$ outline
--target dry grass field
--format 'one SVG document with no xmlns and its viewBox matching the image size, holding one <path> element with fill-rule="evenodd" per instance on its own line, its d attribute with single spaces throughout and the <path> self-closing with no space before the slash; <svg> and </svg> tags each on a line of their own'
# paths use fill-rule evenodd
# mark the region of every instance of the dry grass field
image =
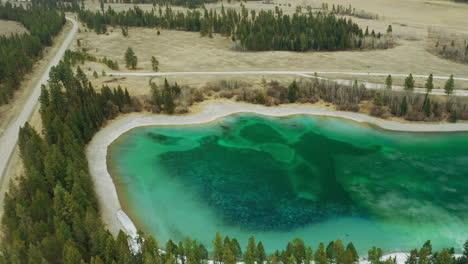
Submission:
<svg viewBox="0 0 468 264">
<path fill-rule="evenodd" d="M 160 60 L 160 71 L 240 71 L 273 70 L 336 71 L 405 73 L 423 74 L 468 76 L 468 65 L 447 60 L 430 53 L 427 48 L 434 44 L 428 36 L 428 28 L 436 28 L 442 32 L 457 34 L 468 34 L 468 5 L 449 1 L 403 0 L 384 0 L 380 1 L 366 0 L 358 0 L 336 1 L 325 1 L 331 4 L 351 5 L 358 10 L 362 9 L 380 15 L 378 20 L 352 18 L 363 27 L 368 27 L 384 33 L 388 25 L 392 25 L 396 43 L 396 47 L 386 50 L 323 52 L 310 52 L 304 53 L 277 51 L 267 52 L 241 52 L 236 50 L 233 42 L 229 39 L 216 35 L 212 38 L 202 37 L 197 33 L 161 30 L 161 35 L 156 35 L 156 29 L 146 28 L 130 28 L 128 38 L 123 37 L 120 28 L 110 28 L 108 35 L 100 35 L 82 30 L 78 37 L 91 54 L 101 57 L 107 56 L 118 61 L 122 71 L 126 71 L 123 56 L 126 49 L 132 47 L 139 59 L 137 71 L 151 71 L 150 57 L 154 56 Z M 319 7 L 323 1 L 276 1 L 272 4 L 263 4 L 258 1 L 247 3 L 245 7 L 255 9 L 273 9 L 277 4 L 288 13 L 294 12 L 296 5 Z M 98 71 L 111 71 L 105 65 L 92 63 L 87 66 Z M 119 4 L 110 4 L 116 10 L 125 10 L 133 5 Z M 367 77 L 359 77 L 359 80 L 383 82 L 385 78 Z M 468 89 L 468 82 L 457 82 L 457 89 Z M 91 9 L 99 8 L 98 3 L 89 2 L 87 6 Z M 239 7 L 239 3 L 232 4 L 222 3 L 226 7 Z M 220 8 L 221 3 L 209 5 L 206 8 Z M 153 5 L 138 5 L 145 10 L 150 10 Z M 131 89 L 132 80 L 128 79 L 124 83 Z M 436 81 L 436 87 L 443 87 L 443 81 Z M 417 85 L 422 86 L 425 80 L 417 80 Z M 403 79 L 396 79 L 395 84 L 402 83 Z M 336 76 L 342 78 L 355 79 L 349 76 Z M 137 80 L 135 86 L 146 81 Z M 286 3 L 292 3 L 290 8 Z"/>
<path fill-rule="evenodd" d="M 28 32 L 26 28 L 24 26 L 17 22 L 13 21 L 0 20 L 0 36 L 8 36 L 12 34 L 22 34 Z"/>
</svg>

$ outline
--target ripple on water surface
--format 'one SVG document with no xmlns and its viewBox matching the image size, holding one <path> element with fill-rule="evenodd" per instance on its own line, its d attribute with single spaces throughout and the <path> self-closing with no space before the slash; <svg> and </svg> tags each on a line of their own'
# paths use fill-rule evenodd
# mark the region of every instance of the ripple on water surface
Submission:
<svg viewBox="0 0 468 264">
<path fill-rule="evenodd" d="M 215 231 L 234 237 L 245 243 L 251 234 L 263 241 L 267 250 L 283 248 L 288 240 L 300 237 L 315 247 L 321 241 L 339 240 L 352 241 L 362 253 L 375 244 L 387 251 L 409 250 L 431 239 L 435 247 L 454 247 L 459 249 L 468 235 L 468 135 L 461 133 L 405 133 L 385 131 L 338 119 L 303 116 L 284 118 L 271 118 L 248 114 L 243 114 L 224 118 L 209 125 L 136 128 L 111 145 L 109 153 L 109 164 L 125 209 L 138 225 L 164 242 L 168 239 L 181 240 L 187 235 L 200 241 L 210 248 Z"/>
</svg>

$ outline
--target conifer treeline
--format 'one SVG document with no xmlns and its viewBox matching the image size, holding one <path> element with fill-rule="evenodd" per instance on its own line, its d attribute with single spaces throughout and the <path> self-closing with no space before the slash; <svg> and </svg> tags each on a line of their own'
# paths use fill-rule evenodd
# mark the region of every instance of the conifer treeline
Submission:
<svg viewBox="0 0 468 264">
<path fill-rule="evenodd" d="M 133 103 L 127 91 L 120 88 L 112 90 L 105 86 L 99 94 L 95 91 L 80 68 L 75 75 L 68 64 L 62 62 L 50 72 L 50 89 L 43 88 L 40 98 L 40 109 L 44 130 L 44 138 L 28 124 L 20 130 L 19 145 L 25 169 L 25 173 L 16 186 L 12 184 L 9 191 L 5 196 L 2 223 L 3 238 L 1 263 L 80 263 L 84 260 L 88 263 L 103 263 L 91 261 L 91 256 L 98 256 L 107 263 L 122 263 L 117 252 L 122 247 L 121 243 L 127 245 L 127 238 L 114 240 L 113 236 L 105 229 L 98 215 L 96 198 L 84 151 L 84 146 L 107 119 L 111 118 Z M 127 246 L 126 254 L 130 254 Z"/>
<path fill-rule="evenodd" d="M 61 14 L 56 11 L 43 6 L 35 5 L 29 6 L 25 8 L 21 6 L 16 7 L 7 2 L 5 5 L 0 5 L 0 19 L 17 21 L 24 25 L 29 31 L 29 34 L 27 33 L 20 35 L 4 36 L 0 36 L 0 105 L 8 102 L 13 94 L 14 90 L 18 88 L 25 74 L 31 71 L 33 65 L 42 55 L 43 48 L 52 44 L 53 37 L 59 33 L 65 22 L 64 14 Z"/>
<path fill-rule="evenodd" d="M 234 9 L 222 9 L 219 14 L 215 11 L 205 9 L 203 13 L 197 10 L 187 11 L 188 12 L 174 11 L 168 6 L 163 12 L 160 6 L 158 10 L 144 11 L 137 7 L 125 11 L 117 12 L 110 7 L 104 12 L 100 11 L 93 12 L 88 10 L 79 11 L 79 17 L 89 28 L 94 29 L 98 34 L 107 32 L 106 25 L 119 26 L 154 27 L 199 32 L 203 36 L 217 33 L 230 38 L 234 41 L 238 40 L 241 49 L 254 51 L 273 50 L 303 51 L 316 50 L 345 50 L 363 47 L 364 38 L 381 38 L 381 34 L 373 35 L 366 33 L 355 23 L 351 19 L 339 18 L 332 14 L 296 13 L 292 15 L 286 15 L 278 8 L 274 11 L 261 11 L 257 13 L 253 10 L 248 10 L 243 6 L 239 12 Z"/>
<path fill-rule="evenodd" d="M 117 3 L 138 4 L 143 4 L 164 5 L 168 5 L 183 6 L 189 8 L 196 8 L 208 3 L 215 3 L 219 1 L 217 0 L 104 0 L 103 3 Z"/>
</svg>

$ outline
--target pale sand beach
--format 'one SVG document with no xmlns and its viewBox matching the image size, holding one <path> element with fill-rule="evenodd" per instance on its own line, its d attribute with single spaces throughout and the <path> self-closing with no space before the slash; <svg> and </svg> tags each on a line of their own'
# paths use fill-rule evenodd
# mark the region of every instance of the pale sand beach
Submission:
<svg viewBox="0 0 468 264">
<path fill-rule="evenodd" d="M 117 119 L 111 122 L 97 133 L 87 147 L 86 151 L 90 172 L 94 182 L 101 214 L 104 222 L 113 234 L 117 234 L 121 229 L 134 238 L 137 233 L 137 229 L 133 222 L 122 209 L 114 182 L 107 168 L 107 151 L 110 144 L 126 132 L 132 129 L 145 126 L 188 125 L 209 123 L 226 116 L 239 113 L 252 113 L 269 116 L 281 117 L 295 115 L 310 115 L 342 118 L 361 123 L 376 126 L 386 130 L 413 132 L 445 132 L 468 131 L 468 123 L 406 123 L 376 118 L 360 113 L 333 111 L 322 106 L 304 105 L 297 104 L 272 107 L 242 103 L 230 102 L 206 102 L 200 110 L 194 114 L 182 115 L 160 115 L 147 113 L 143 114 L 131 114 Z M 393 253 L 385 256 L 397 256 L 397 263 L 404 263 L 407 253 Z"/>
</svg>

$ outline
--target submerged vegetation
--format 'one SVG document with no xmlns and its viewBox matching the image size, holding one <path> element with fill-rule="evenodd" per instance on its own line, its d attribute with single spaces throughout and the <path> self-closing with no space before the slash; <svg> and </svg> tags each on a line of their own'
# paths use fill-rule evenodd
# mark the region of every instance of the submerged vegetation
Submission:
<svg viewBox="0 0 468 264">
<path fill-rule="evenodd" d="M 351 19 L 339 18 L 332 14 L 319 13 L 315 14 L 311 12 L 307 14 L 297 13 L 291 16 L 285 14 L 278 8 L 273 11 L 263 11 L 248 10 L 243 6 L 239 12 L 234 9 L 221 9 L 220 13 L 205 9 L 201 12 L 197 10 L 184 12 L 174 11 L 169 6 L 163 11 L 160 7 L 151 11 L 143 11 L 138 6 L 126 11 L 117 12 L 110 7 L 106 11 L 94 12 L 87 10 L 80 10 L 79 15 L 80 20 L 86 23 L 87 27 L 93 29 L 99 34 L 108 32 L 106 25 L 129 27 L 128 26 L 152 27 L 199 32 L 203 36 L 210 36 L 214 33 L 218 33 L 235 41 L 241 49 L 252 51 L 277 50 L 299 51 L 324 50 L 343 50 L 367 48 L 388 48 L 392 42 L 385 36 L 379 33 L 371 32 L 367 29 L 364 31 L 355 23 Z"/>
<path fill-rule="evenodd" d="M 16 7 L 7 2 L 4 6 L 0 4 L 0 19 L 11 20 L 19 22 L 30 32 L 20 35 L 4 36 L 0 36 L 0 105 L 8 103 L 13 95 L 14 90 L 18 89 L 24 76 L 31 71 L 34 63 L 42 57 L 42 52 L 45 47 L 52 45 L 52 40 L 61 30 L 65 22 L 65 18 L 63 14 L 44 6 L 32 5 L 25 8 L 20 6 Z"/>
</svg>

